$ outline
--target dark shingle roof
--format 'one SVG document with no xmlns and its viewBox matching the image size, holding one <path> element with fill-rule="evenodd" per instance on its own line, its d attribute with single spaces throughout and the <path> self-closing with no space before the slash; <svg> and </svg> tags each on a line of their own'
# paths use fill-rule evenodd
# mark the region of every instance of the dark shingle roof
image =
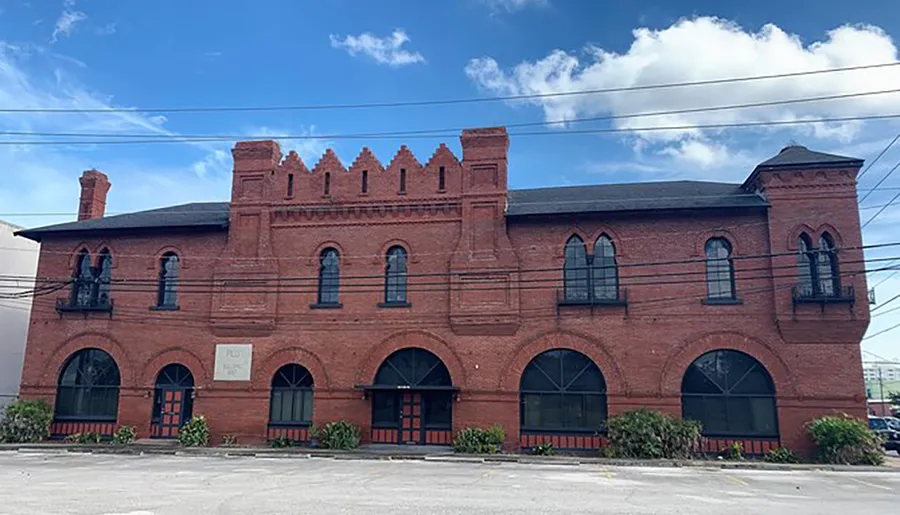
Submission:
<svg viewBox="0 0 900 515">
<path fill-rule="evenodd" d="M 767 201 L 759 195 L 743 190 L 739 184 L 692 181 L 673 181 L 669 182 L 656 182 L 512 190 L 509 193 L 508 217 L 518 216 L 633 211 L 721 208 L 748 208 L 769 206 Z"/>
<path fill-rule="evenodd" d="M 96 219 L 71 222 L 19 231 L 15 234 L 40 242 L 41 237 L 48 234 L 103 231 L 111 231 L 163 229 L 227 228 L 229 218 L 229 202 L 205 202 L 203 203 L 191 203 L 144 211 L 110 216 Z"/>
<path fill-rule="evenodd" d="M 862 160 L 854 158 L 812 151 L 803 146 L 797 145 L 791 145 L 784 148 L 776 155 L 758 165 L 756 169 L 763 168 L 773 168 L 790 167 L 812 165 L 848 165 L 861 164 Z"/>
<path fill-rule="evenodd" d="M 520 216 L 631 211 L 720 208 L 744 208 L 765 207 L 769 205 L 762 197 L 744 190 L 736 184 L 690 181 L 640 183 L 563 187 L 515 190 L 509 192 L 508 217 Z M 130 231 L 172 229 L 203 229 L 220 230 L 228 227 L 229 202 L 207 202 L 186 204 L 89 220 L 65 223 L 20 231 L 16 234 L 38 241 L 45 235 L 101 231 Z"/>
</svg>

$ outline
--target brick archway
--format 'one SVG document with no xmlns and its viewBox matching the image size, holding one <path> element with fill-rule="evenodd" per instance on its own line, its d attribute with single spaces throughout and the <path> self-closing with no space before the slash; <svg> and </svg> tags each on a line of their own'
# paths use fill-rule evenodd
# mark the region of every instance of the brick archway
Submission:
<svg viewBox="0 0 900 515">
<path fill-rule="evenodd" d="M 526 366 L 537 356 L 546 351 L 559 348 L 577 351 L 590 358 L 600 369 L 606 381 L 608 395 L 625 395 L 628 390 L 624 377 L 616 361 L 609 353 L 602 342 L 595 338 L 569 331 L 555 331 L 540 334 L 528 340 L 516 349 L 511 360 L 501 374 L 498 386 L 501 391 L 518 392 L 521 376 Z"/>
<path fill-rule="evenodd" d="M 314 389 L 321 390 L 330 390 L 331 386 L 325 367 L 319 358 L 311 352 L 299 347 L 292 347 L 275 351 L 262 361 L 254 373 L 253 388 L 268 390 L 271 386 L 273 375 L 283 366 L 289 364 L 298 364 L 307 369 L 313 378 Z"/>
<path fill-rule="evenodd" d="M 664 366 L 660 381 L 659 390 L 662 396 L 680 397 L 682 379 L 689 365 L 705 353 L 715 350 L 734 350 L 742 352 L 754 358 L 764 366 L 772 378 L 778 398 L 797 396 L 796 387 L 792 379 L 793 375 L 784 360 L 767 344 L 760 340 L 738 332 L 717 332 L 689 338 L 673 350 Z"/>
<path fill-rule="evenodd" d="M 208 370 L 203 364 L 202 360 L 195 354 L 189 350 L 179 347 L 171 347 L 160 352 L 155 355 L 144 368 L 140 380 L 139 387 L 153 388 L 157 377 L 160 371 L 166 366 L 170 364 L 180 364 L 188 368 L 194 379 L 195 387 L 201 388 L 211 382 L 211 377 Z"/>
<path fill-rule="evenodd" d="M 397 333 L 390 336 L 370 350 L 361 361 L 357 373 L 356 384 L 370 384 L 373 380 L 378 369 L 387 357 L 398 350 L 405 348 L 420 348 L 430 351 L 442 361 L 449 371 L 453 385 L 464 389 L 467 382 L 466 374 L 459 358 L 446 342 L 430 332 L 418 330 Z"/>
<path fill-rule="evenodd" d="M 120 380 L 120 388 L 126 388 L 135 386 L 136 382 L 132 360 L 124 349 L 122 345 L 107 335 L 96 332 L 85 332 L 70 338 L 58 346 L 50 355 L 44 363 L 41 384 L 47 386 L 56 386 L 63 366 L 76 351 L 87 348 L 96 348 L 107 352 L 114 360 L 119 370 Z"/>
</svg>

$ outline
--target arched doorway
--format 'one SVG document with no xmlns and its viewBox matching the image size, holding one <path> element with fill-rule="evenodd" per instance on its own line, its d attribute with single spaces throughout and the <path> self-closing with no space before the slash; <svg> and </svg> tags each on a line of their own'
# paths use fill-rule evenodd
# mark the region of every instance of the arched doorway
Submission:
<svg viewBox="0 0 900 515">
<path fill-rule="evenodd" d="M 159 373 L 156 380 L 153 407 L 151 417 L 151 437 L 155 438 L 168 439 L 177 437 L 180 428 L 191 418 L 192 414 L 194 380 L 190 371 L 186 366 L 176 363 L 167 365 Z"/>
<path fill-rule="evenodd" d="M 605 380 L 599 368 L 589 357 L 571 349 L 552 349 L 537 355 L 523 370 L 520 385 L 520 414 L 521 446 L 527 448 L 550 442 L 556 449 L 597 449 L 600 444 L 600 433 L 607 416 L 607 401 Z"/>
<path fill-rule="evenodd" d="M 429 351 L 418 348 L 405 348 L 392 353 L 382 364 L 376 373 L 373 384 L 364 388 L 371 394 L 372 418 L 372 443 L 412 444 L 417 445 L 427 444 L 446 445 L 452 441 L 452 399 L 457 388 L 453 386 L 448 369 L 438 357 Z"/>
<path fill-rule="evenodd" d="M 741 442 L 744 454 L 762 454 L 778 443 L 779 436 L 776 405 L 776 394 L 774 384 L 768 371 L 758 360 L 742 352 L 733 350 L 713 350 L 702 355 L 688 366 L 682 381 L 682 418 L 695 420 L 701 423 L 705 446 L 704 451 L 717 452 L 719 447 L 728 446 L 735 442 Z"/>
</svg>

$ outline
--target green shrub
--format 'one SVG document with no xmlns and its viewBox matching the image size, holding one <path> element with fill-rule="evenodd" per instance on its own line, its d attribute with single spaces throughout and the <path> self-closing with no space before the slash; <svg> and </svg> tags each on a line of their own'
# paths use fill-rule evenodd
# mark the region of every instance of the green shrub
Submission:
<svg viewBox="0 0 900 515">
<path fill-rule="evenodd" d="M 764 457 L 764 461 L 771 463 L 779 463 L 790 464 L 799 463 L 799 460 L 795 453 L 786 447 L 776 447 L 767 452 Z"/>
<path fill-rule="evenodd" d="M 360 440 L 360 431 L 358 427 L 343 420 L 341 420 L 326 425 L 318 431 L 321 445 L 327 449 L 350 450 L 358 448 Z"/>
<path fill-rule="evenodd" d="M 728 446 L 724 449 L 719 452 L 719 457 L 726 460 L 733 461 L 740 461 L 744 460 L 742 443 L 738 442 L 734 442 Z"/>
<path fill-rule="evenodd" d="M 269 441 L 270 447 L 275 448 L 287 448 L 292 446 L 292 442 L 287 436 L 281 435 Z"/>
<path fill-rule="evenodd" d="M 609 456 L 635 459 L 686 458 L 690 457 L 700 437 L 700 425 L 696 421 L 680 419 L 667 414 L 642 408 L 638 410 L 627 412 L 609 419 L 606 424 L 608 431 L 609 450 L 607 452 Z"/>
<path fill-rule="evenodd" d="M 854 418 L 845 414 L 836 416 L 826 416 L 815 419 L 808 424 L 807 430 L 816 446 L 819 461 L 823 463 L 857 465 L 881 465 L 884 461 L 884 454 L 882 448 L 882 440 L 880 436 L 869 431 L 866 421 Z"/>
<path fill-rule="evenodd" d="M 7 405 L 0 420 L 0 442 L 11 443 L 29 443 L 40 442 L 48 437 L 53 416 L 53 408 L 44 400 L 29 400 L 17 399 Z"/>
<path fill-rule="evenodd" d="M 233 447 L 238 445 L 238 436 L 231 434 L 227 434 L 222 436 L 222 446 L 229 447 Z"/>
<path fill-rule="evenodd" d="M 474 427 L 467 427 L 459 431 L 453 441 L 453 446 L 455 451 L 460 453 L 477 454 L 494 454 L 500 452 L 501 447 L 505 439 L 505 433 L 502 426 L 496 425 L 485 429 Z"/>
<path fill-rule="evenodd" d="M 98 433 L 92 432 L 86 432 L 84 433 L 76 433 L 68 435 L 65 439 L 66 442 L 82 444 L 100 444 L 102 440 L 102 436 Z"/>
<path fill-rule="evenodd" d="M 126 445 L 130 444 L 134 442 L 136 438 L 136 431 L 135 427 L 131 426 L 120 426 L 117 430 L 113 435 L 112 439 L 113 443 L 122 445 Z"/>
<path fill-rule="evenodd" d="M 188 447 L 199 447 L 208 446 L 210 437 L 208 423 L 203 415 L 195 415 L 180 429 L 177 438 L 178 442 L 182 445 Z"/>
<path fill-rule="evenodd" d="M 546 443 L 540 444 L 532 448 L 532 454 L 540 456 L 549 456 L 553 455 L 555 451 L 552 443 Z"/>
</svg>

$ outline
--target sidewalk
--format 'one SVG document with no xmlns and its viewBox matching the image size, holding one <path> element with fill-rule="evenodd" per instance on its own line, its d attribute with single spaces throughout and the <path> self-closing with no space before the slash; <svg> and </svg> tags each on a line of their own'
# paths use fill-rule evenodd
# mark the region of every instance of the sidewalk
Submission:
<svg viewBox="0 0 900 515">
<path fill-rule="evenodd" d="M 888 455 L 884 466 L 858 466 L 815 464 L 779 464 L 756 461 L 690 460 L 644 460 L 570 456 L 537 456 L 513 454 L 471 455 L 453 453 L 452 448 L 415 448 L 395 446 L 370 446 L 351 451 L 318 449 L 295 447 L 287 448 L 239 447 L 184 447 L 168 444 L 138 443 L 130 445 L 51 443 L 32 444 L 0 444 L 0 452 L 41 453 L 79 453 L 135 455 L 168 455 L 225 458 L 247 457 L 296 459 L 327 458 L 342 460 L 386 460 L 401 461 L 408 460 L 459 463 L 508 463 L 574 466 L 586 465 L 628 467 L 687 467 L 729 469 L 745 469 L 787 471 L 805 471 L 900 472 L 900 457 Z"/>
</svg>

